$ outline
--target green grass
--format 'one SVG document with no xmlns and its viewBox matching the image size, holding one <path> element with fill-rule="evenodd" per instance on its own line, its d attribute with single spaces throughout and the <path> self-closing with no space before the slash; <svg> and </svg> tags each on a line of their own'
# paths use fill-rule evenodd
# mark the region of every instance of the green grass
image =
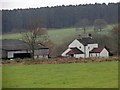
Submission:
<svg viewBox="0 0 120 90">
<path fill-rule="evenodd" d="M 56 29 L 48 30 L 48 34 L 50 39 L 53 43 L 57 45 L 62 44 L 62 43 L 64 39 L 65 38 L 72 35 L 76 33 L 75 28 L 69 28 L 65 29 Z M 22 36 L 23 35 L 19 33 L 15 33 L 13 34 L 6 34 L 2 36 L 0 36 L 1 39 L 20 39 Z M 80 30 L 79 32 L 81 32 Z"/>
<path fill-rule="evenodd" d="M 59 45 L 63 43 L 64 41 L 65 40 L 67 39 L 64 39 L 70 36 L 76 35 L 77 34 L 81 34 L 82 36 L 83 30 L 81 29 L 78 31 L 77 32 L 75 28 L 66 28 L 64 29 L 52 29 L 48 30 L 48 34 L 50 39 L 55 45 Z M 2 36 L 0 36 L 0 39 L 19 39 L 23 36 L 21 35 L 23 34 L 17 33 L 13 34 L 6 34 Z M 104 34 L 108 35 L 112 29 L 114 25 L 109 25 L 101 32 L 97 32 L 100 34 Z M 93 27 L 88 27 L 90 28 L 87 28 L 86 32 L 89 33 L 94 33 Z"/>
<path fill-rule="evenodd" d="M 63 43 L 64 41 L 64 39 L 77 33 L 75 30 L 75 28 L 67 28 L 65 29 L 60 29 L 50 30 L 49 29 L 48 34 L 50 38 L 50 41 L 51 39 L 53 43 L 57 45 L 59 45 Z M 81 32 L 80 30 L 79 32 Z"/>
<path fill-rule="evenodd" d="M 118 86 L 118 63 L 116 62 L 103 62 L 101 63 L 89 63 L 71 64 L 44 64 L 32 65 L 23 65 L 7 66 L 3 66 L 3 88 L 117 88 Z"/>
</svg>

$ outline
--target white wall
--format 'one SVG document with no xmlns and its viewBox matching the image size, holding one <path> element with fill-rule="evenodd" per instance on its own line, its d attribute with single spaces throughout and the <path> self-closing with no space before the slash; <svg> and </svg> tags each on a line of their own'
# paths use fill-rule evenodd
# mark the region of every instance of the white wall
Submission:
<svg viewBox="0 0 120 90">
<path fill-rule="evenodd" d="M 75 54 L 74 57 L 77 58 L 84 58 L 84 54 Z"/>
<path fill-rule="evenodd" d="M 100 57 L 100 53 L 90 53 L 90 57 Z"/>
<path fill-rule="evenodd" d="M 90 53 L 90 57 L 109 57 L 109 53 L 105 48 L 99 53 Z"/>
<path fill-rule="evenodd" d="M 27 51 L 8 51 L 7 56 L 7 58 L 13 58 L 14 57 L 14 53 L 27 53 Z"/>
<path fill-rule="evenodd" d="M 80 49 L 80 50 L 84 52 L 84 45 L 81 43 L 76 39 L 68 46 L 69 48 L 76 47 Z"/>
<path fill-rule="evenodd" d="M 69 48 L 73 47 L 77 47 L 78 48 L 82 51 L 85 52 L 85 58 L 88 58 L 89 56 L 89 51 L 90 51 L 94 48 L 98 48 L 98 44 L 97 43 L 93 44 L 89 44 L 86 46 L 85 46 L 76 39 L 69 45 Z"/>
<path fill-rule="evenodd" d="M 41 55 L 35 55 L 34 58 L 37 59 L 44 58 L 48 59 L 48 55 L 43 55 L 45 56 Z"/>
<path fill-rule="evenodd" d="M 98 44 L 89 44 L 85 47 L 86 48 L 85 51 L 86 56 L 85 54 L 86 58 L 88 58 L 90 56 L 89 53 L 93 48 L 98 48 Z"/>
<path fill-rule="evenodd" d="M 94 48 L 98 48 L 98 44 L 97 43 L 93 44 L 89 44 L 86 46 L 85 46 L 76 39 L 68 46 L 68 48 L 68 49 L 62 53 L 62 56 L 67 56 L 66 53 L 70 51 L 69 47 L 70 48 L 75 47 L 76 47 L 85 53 L 85 55 L 83 54 L 84 55 L 80 54 L 83 55 L 79 57 L 81 57 L 87 58 L 91 55 L 89 55 L 89 51 L 90 51 Z M 78 54 L 77 57 L 78 57 L 80 56 Z"/>
<path fill-rule="evenodd" d="M 35 59 L 40 58 L 38 59 L 43 58 L 48 58 L 49 53 L 49 49 L 41 49 L 39 50 L 35 50 L 34 53 L 34 57 Z"/>
<path fill-rule="evenodd" d="M 105 48 L 101 51 L 100 56 L 101 57 L 109 57 L 109 53 Z"/>
<path fill-rule="evenodd" d="M 66 53 L 68 53 L 71 49 L 68 48 L 68 49 L 64 51 L 61 55 L 62 56 L 67 56 Z"/>
<path fill-rule="evenodd" d="M 49 49 L 38 49 L 40 50 L 35 50 L 34 53 L 34 55 L 37 55 L 35 56 L 40 55 L 45 56 L 49 54 Z"/>
</svg>

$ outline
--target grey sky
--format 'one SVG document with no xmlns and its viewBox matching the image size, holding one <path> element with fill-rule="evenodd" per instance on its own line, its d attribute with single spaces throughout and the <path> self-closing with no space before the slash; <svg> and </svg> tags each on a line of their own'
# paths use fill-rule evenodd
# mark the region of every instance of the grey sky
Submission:
<svg viewBox="0 0 120 90">
<path fill-rule="evenodd" d="M 68 5 L 72 4 L 73 5 L 84 4 L 88 3 L 86 4 L 92 3 L 93 3 L 93 4 L 97 2 L 98 3 L 104 3 L 115 2 L 119 2 L 119 0 L 112 0 L 114 1 L 108 0 L 0 0 L 0 9 L 7 9 L 22 8 L 33 8 L 42 7 L 49 6 L 64 5 Z"/>
</svg>

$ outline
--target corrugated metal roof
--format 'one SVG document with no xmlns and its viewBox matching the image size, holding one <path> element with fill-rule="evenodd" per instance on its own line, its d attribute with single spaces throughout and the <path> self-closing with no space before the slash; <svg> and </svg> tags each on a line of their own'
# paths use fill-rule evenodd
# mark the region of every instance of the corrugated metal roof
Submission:
<svg viewBox="0 0 120 90">
<path fill-rule="evenodd" d="M 13 39 L 4 39 L 6 40 L 2 40 L 2 45 L 1 43 L 2 47 L 1 45 L 2 49 L 7 50 L 29 50 L 30 48 L 30 46 L 28 44 L 21 40 Z M 46 48 L 46 47 L 40 44 L 36 44 L 38 45 L 35 45 L 35 49 L 42 49 Z"/>
</svg>

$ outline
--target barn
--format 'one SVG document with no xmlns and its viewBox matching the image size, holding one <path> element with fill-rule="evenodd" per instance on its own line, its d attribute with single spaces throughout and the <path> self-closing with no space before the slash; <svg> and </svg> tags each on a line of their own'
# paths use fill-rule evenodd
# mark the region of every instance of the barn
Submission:
<svg viewBox="0 0 120 90">
<path fill-rule="evenodd" d="M 13 39 L 15 40 L 11 39 L 5 39 L 0 41 L 2 42 L 2 43 L 0 47 L 1 47 L 1 53 L 0 58 L 7 59 L 22 58 L 22 59 L 25 58 L 31 58 L 31 51 L 28 44 L 21 40 L 17 40 Z M 40 43 L 36 45 L 35 44 L 34 58 L 44 58 L 42 57 L 47 58 L 48 58 L 49 54 L 49 48 L 47 48 L 41 44 Z"/>
</svg>

